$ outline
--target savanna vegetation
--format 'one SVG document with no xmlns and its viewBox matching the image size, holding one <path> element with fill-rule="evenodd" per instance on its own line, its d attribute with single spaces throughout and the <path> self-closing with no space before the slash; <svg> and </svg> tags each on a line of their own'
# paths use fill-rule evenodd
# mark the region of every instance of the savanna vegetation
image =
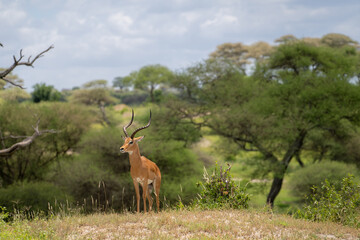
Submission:
<svg viewBox="0 0 360 240">
<path fill-rule="evenodd" d="M 189 229 L 193 218 L 181 220 L 183 213 L 168 210 L 173 208 L 188 211 L 187 215 L 230 215 L 239 220 L 238 213 L 245 217 L 254 214 L 269 214 L 257 212 L 265 206 L 274 212 L 287 213 L 295 217 L 282 216 L 276 217 L 277 228 L 300 221 L 293 218 L 303 218 L 312 221 L 330 221 L 359 228 L 360 212 L 360 187 L 359 182 L 360 150 L 360 53 L 358 43 L 347 36 L 340 34 L 328 34 L 320 38 L 298 38 L 288 35 L 275 40 L 273 45 L 263 42 L 246 45 L 242 43 L 225 43 L 209 54 L 209 58 L 184 69 L 171 70 L 159 64 L 147 65 L 124 76 L 115 77 L 110 87 L 108 81 L 101 79 L 60 91 L 45 83 L 36 84 L 31 93 L 23 89 L 21 78 L 11 73 L 15 67 L 33 66 L 40 56 L 52 53 L 52 46 L 26 62 L 21 52 L 19 57 L 14 57 L 12 67 L 0 69 L 0 228 L 7 234 L 35 234 L 39 239 L 42 231 L 45 237 L 63 238 L 74 233 L 62 233 L 57 227 L 48 233 L 42 230 L 47 221 L 57 222 L 70 216 L 85 213 L 127 213 L 115 221 L 148 221 L 133 218 L 130 213 L 136 210 L 135 192 L 129 171 L 130 166 L 127 154 L 121 154 L 118 149 L 122 144 L 122 128 L 131 119 L 131 108 L 135 111 L 133 130 L 147 123 L 149 108 L 153 112 L 151 127 L 143 131 L 145 138 L 139 145 L 142 154 L 156 163 L 162 172 L 161 208 L 166 210 L 157 221 L 165 222 L 174 221 L 179 228 Z M 39 233 L 19 231 L 15 223 L 11 226 L 4 222 L 40 218 L 37 223 L 25 222 L 28 229 L 38 224 Z M 320 233 L 308 232 L 305 222 L 299 229 L 309 236 L 319 237 Z M 218 228 L 219 222 L 194 227 L 206 232 L 205 228 Z M 232 236 L 234 227 L 231 223 L 221 237 Z M 296 239 L 296 235 L 290 235 L 285 231 L 278 236 Z M 79 237 L 85 238 L 90 230 Z M 265 224 L 274 224 L 259 219 Z"/>
</svg>

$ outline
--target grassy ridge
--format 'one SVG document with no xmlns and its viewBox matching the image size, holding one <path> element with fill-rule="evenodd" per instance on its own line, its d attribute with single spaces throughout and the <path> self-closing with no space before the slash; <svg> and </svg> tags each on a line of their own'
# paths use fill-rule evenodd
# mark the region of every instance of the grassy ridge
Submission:
<svg viewBox="0 0 360 240">
<path fill-rule="evenodd" d="M 252 210 L 196 211 L 178 211 L 170 210 L 159 213 L 141 214 L 133 214 L 129 213 L 121 214 L 95 214 L 86 216 L 80 215 L 68 217 L 55 217 L 49 220 L 17 221 L 11 225 L 0 223 L 0 239 L 259 239 L 360 239 L 360 231 L 354 228 L 347 227 L 332 223 L 315 223 L 303 220 L 294 219 L 289 216 Z"/>
</svg>

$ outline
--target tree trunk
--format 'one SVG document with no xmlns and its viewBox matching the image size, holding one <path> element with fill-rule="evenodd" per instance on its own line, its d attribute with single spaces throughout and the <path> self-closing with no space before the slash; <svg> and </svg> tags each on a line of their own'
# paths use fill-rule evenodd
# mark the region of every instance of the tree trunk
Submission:
<svg viewBox="0 0 360 240">
<path fill-rule="evenodd" d="M 283 176 L 281 177 L 274 177 L 270 191 L 267 197 L 267 204 L 271 206 L 271 208 L 273 208 L 275 199 L 279 193 L 282 187 L 283 179 L 284 179 Z"/>
<path fill-rule="evenodd" d="M 100 111 L 101 111 L 104 122 L 105 122 L 109 125 L 107 126 L 111 126 L 111 123 L 107 117 L 104 104 L 102 103 L 99 104 Z"/>
<path fill-rule="evenodd" d="M 155 101 L 154 92 L 155 87 L 151 84 L 150 89 L 150 98 L 152 103 L 156 102 Z"/>
<path fill-rule="evenodd" d="M 267 197 L 267 204 L 268 204 L 272 207 L 274 206 L 274 202 L 280 191 L 281 190 L 285 174 L 291 160 L 300 150 L 303 145 L 304 139 L 307 133 L 307 131 L 305 130 L 301 130 L 298 135 L 298 136 L 291 145 L 290 145 L 288 150 L 284 156 L 283 161 L 282 159 L 281 164 L 279 167 L 275 172 L 275 174 L 270 191 Z"/>
</svg>

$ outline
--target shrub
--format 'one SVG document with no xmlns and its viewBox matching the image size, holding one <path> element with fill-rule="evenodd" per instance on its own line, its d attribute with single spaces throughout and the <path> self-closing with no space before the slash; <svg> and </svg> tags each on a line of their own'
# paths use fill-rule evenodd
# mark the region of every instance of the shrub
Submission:
<svg viewBox="0 0 360 240">
<path fill-rule="evenodd" d="M 54 87 L 50 85 L 46 85 L 45 83 L 39 83 L 41 84 L 36 84 L 33 86 L 34 90 L 32 93 L 32 96 L 33 102 L 37 103 L 43 101 L 59 101 L 63 98 L 62 97 L 61 93 L 57 91 Z"/>
<path fill-rule="evenodd" d="M 337 188 L 326 179 L 319 189 L 315 185 L 312 189 L 314 193 L 306 198 L 308 202 L 303 209 L 296 212 L 295 217 L 307 219 L 314 221 L 329 221 L 342 223 L 343 225 L 360 226 L 359 219 L 357 219 L 360 203 L 360 185 L 356 185 L 353 180 L 354 176 L 350 175 L 342 179 L 340 191 L 335 189 Z"/>
<path fill-rule="evenodd" d="M 45 182 L 30 182 L 28 183 L 14 184 L 0 190 L 0 201 L 3 207 L 5 207 L 10 213 L 19 212 L 23 213 L 25 216 L 30 217 L 34 216 L 34 213 L 40 213 L 49 214 L 49 210 L 54 211 L 58 211 L 62 204 L 60 203 L 65 204 L 69 197 L 61 190 L 53 184 Z"/>
<path fill-rule="evenodd" d="M 294 173 L 290 179 L 290 183 L 291 189 L 293 195 L 304 199 L 305 196 L 312 194 L 311 187 L 315 186 L 320 189 L 322 183 L 326 179 L 334 185 L 336 189 L 340 189 L 341 182 L 343 178 L 350 174 L 355 175 L 357 170 L 356 166 L 340 162 L 330 161 L 323 161 L 321 162 L 306 166 L 298 170 Z"/>
<path fill-rule="evenodd" d="M 196 156 L 192 151 L 184 147 L 183 143 L 179 141 L 171 140 L 164 141 L 152 136 L 147 136 L 140 144 L 140 152 L 158 165 L 161 172 L 162 179 L 161 183 L 160 198 L 166 197 L 167 203 L 168 204 L 176 203 L 179 197 L 186 203 L 190 203 L 192 199 L 196 198 L 197 190 L 195 184 L 200 179 L 201 171 L 201 165 Z"/>
<path fill-rule="evenodd" d="M 109 127 L 105 127 L 100 129 L 92 129 L 84 134 L 78 146 L 80 151 L 82 155 L 87 155 L 88 161 L 93 161 L 97 163 L 101 169 L 106 169 L 116 174 L 129 173 L 130 167 L 129 159 L 127 154 L 121 154 L 119 150 L 123 142 L 122 135 L 122 130 L 119 128 Z"/>
<path fill-rule="evenodd" d="M 7 220 L 9 216 L 9 212 L 8 214 L 6 207 L 4 207 L 0 206 L 0 224 Z"/>
<path fill-rule="evenodd" d="M 2 166 L 0 178 L 1 185 L 6 187 L 16 182 L 33 181 L 38 181 L 43 180 L 45 176 L 49 171 L 49 166 L 53 163 L 57 163 L 60 157 L 70 157 L 68 153 L 76 151 L 74 148 L 84 132 L 86 132 L 95 119 L 89 108 L 68 103 L 52 102 L 43 102 L 38 104 L 26 103 L 21 104 L 8 102 L 0 106 L 0 124 L 3 137 L 3 143 L 8 147 L 19 141 L 19 139 L 10 137 L 11 135 L 18 136 L 30 136 L 35 132 L 31 125 L 35 125 L 38 117 L 40 118 L 39 130 L 52 129 L 59 131 L 54 134 L 44 134 L 36 139 L 34 142 L 27 147 L 17 151 L 6 157 L 6 167 Z"/>
<path fill-rule="evenodd" d="M 248 208 L 248 204 L 250 197 L 248 193 L 246 193 L 246 186 L 242 187 L 236 185 L 234 181 L 231 178 L 230 172 L 231 166 L 230 166 L 225 170 L 222 169 L 222 166 L 219 170 L 217 164 L 214 171 L 210 177 L 205 168 L 204 170 L 204 182 L 199 182 L 198 184 L 202 189 L 201 193 L 200 193 L 198 198 L 194 201 L 194 205 L 199 207 L 203 209 L 222 208 L 232 208 L 237 209 L 244 208 Z"/>
<path fill-rule="evenodd" d="M 110 170 L 100 163 L 93 159 L 93 156 L 83 154 L 75 157 L 72 161 L 61 161 L 59 170 L 55 175 L 50 177 L 50 179 L 67 191 L 73 197 L 75 206 L 80 206 L 82 211 L 89 212 L 97 211 L 120 210 L 130 209 L 133 198 L 135 196 L 131 179 L 129 173 L 121 174 L 115 174 Z M 100 157 L 98 161 L 102 160 Z"/>
</svg>

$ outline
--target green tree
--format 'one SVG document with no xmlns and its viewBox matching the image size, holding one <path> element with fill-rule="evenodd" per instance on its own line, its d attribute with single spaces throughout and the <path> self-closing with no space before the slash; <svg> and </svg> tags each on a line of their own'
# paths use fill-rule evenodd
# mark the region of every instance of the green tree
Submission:
<svg viewBox="0 0 360 240">
<path fill-rule="evenodd" d="M 122 80 L 127 83 L 132 83 L 136 88 L 146 90 L 149 92 L 151 102 L 155 102 L 155 90 L 161 86 L 169 82 L 172 78 L 173 74 L 171 70 L 164 66 L 158 64 L 154 65 L 150 65 L 142 67 L 139 71 L 135 71 L 131 73 Z"/>
<path fill-rule="evenodd" d="M 23 86 L 23 79 L 19 78 L 17 75 L 10 73 L 6 76 L 6 80 L 7 79 L 13 83 L 17 86 Z M 10 87 L 14 85 L 4 80 L 1 80 L 0 78 L 0 89 L 5 89 Z M 6 69 L 2 68 L 0 68 L 0 72 L 6 71 Z"/>
<path fill-rule="evenodd" d="M 107 80 L 106 80 L 98 79 L 100 80 L 95 80 L 87 82 L 88 83 L 83 84 L 83 88 L 87 89 L 98 88 L 106 88 L 107 86 Z"/>
<path fill-rule="evenodd" d="M 8 102 L 1 105 L 0 110 L 0 130 L 1 143 L 4 148 L 18 144 L 19 139 L 24 139 L 23 143 L 27 143 L 32 139 L 34 130 L 31 125 L 38 119 L 40 120 L 35 128 L 43 129 L 45 126 L 52 129 L 56 129 L 53 134 L 47 134 L 43 131 L 43 136 L 25 147 L 20 151 L 15 151 L 10 154 L 4 155 L 0 158 L 0 185 L 6 186 L 18 181 L 31 181 L 44 179 L 51 164 L 59 160 L 60 157 L 71 156 L 67 154 L 75 150 L 76 144 L 79 142 L 82 135 L 95 120 L 88 108 L 81 106 L 68 103 L 52 102 L 48 102 L 37 104 L 21 104 Z M 33 116 L 35 112 L 37 116 Z"/>
<path fill-rule="evenodd" d="M 52 85 L 47 85 L 44 83 L 38 83 L 33 86 L 34 90 L 31 94 L 32 94 L 32 96 L 33 102 L 37 103 L 43 101 L 60 101 L 62 97 L 61 93 L 55 89 Z"/>
<path fill-rule="evenodd" d="M 121 92 L 122 91 L 126 88 L 131 86 L 130 82 L 126 81 L 126 78 L 122 77 L 116 77 L 115 79 L 114 77 L 113 83 L 113 87 L 115 88 L 119 88 Z M 127 78 L 128 80 L 130 79 L 128 78 Z"/>
<path fill-rule="evenodd" d="M 247 58 L 248 48 L 249 47 L 239 42 L 237 43 L 226 43 L 219 45 L 218 45 L 216 50 L 210 54 L 210 58 L 224 61 L 229 61 L 233 64 L 237 66 L 245 72 L 245 66 L 250 62 Z"/>
<path fill-rule="evenodd" d="M 358 110 L 360 103 L 359 86 L 352 83 L 357 74 L 358 54 L 354 48 L 347 46 L 343 48 L 318 47 L 297 41 L 281 45 L 272 53 L 268 61 L 257 64 L 257 69 L 250 78 L 246 76 L 230 65 L 226 65 L 222 62 L 208 61 L 204 64 L 200 64 L 195 71 L 187 72 L 194 82 L 198 82 L 197 97 L 182 103 L 171 104 L 167 106 L 178 112 L 178 116 L 187 118 L 196 125 L 209 127 L 218 134 L 231 139 L 244 151 L 258 151 L 269 164 L 273 177 L 273 182 L 267 198 L 267 203 L 273 205 L 276 197 L 281 189 L 284 177 L 290 162 L 294 157 L 301 164 L 301 152 L 304 148 L 315 152 L 319 150 L 315 146 L 323 141 L 336 140 L 338 135 L 343 132 L 347 132 L 359 124 L 360 116 Z M 316 139 L 312 136 L 320 136 Z"/>
<path fill-rule="evenodd" d="M 321 42 L 326 45 L 332 47 L 339 48 L 337 47 L 342 47 L 350 45 L 358 46 L 358 42 L 343 34 L 335 33 L 325 34 L 321 39 Z"/>
<path fill-rule="evenodd" d="M 51 50 L 53 47 L 52 45 L 45 50 L 36 55 L 34 58 L 29 57 L 27 61 L 23 61 L 24 56 L 21 49 L 19 57 L 13 56 L 13 64 L 9 67 L 0 71 L 0 87 L 3 88 L 6 84 L 17 87 L 22 88 L 22 80 L 18 79 L 16 75 L 12 75 L 12 71 L 16 68 L 23 65 L 32 67 L 36 60 L 43 56 L 43 54 Z M 1 129 L 0 130 L 0 136 L 2 143 L 3 149 L 0 150 L 0 157 L 7 156 L 11 154 L 16 150 L 30 145 L 36 138 L 44 133 L 50 131 L 44 130 L 39 130 L 39 118 L 35 127 L 33 127 L 35 131 L 32 135 L 19 142 L 16 142 L 8 148 L 5 144 Z M 3 47 L 3 46 L 0 42 L 0 46 Z"/>
<path fill-rule="evenodd" d="M 0 92 L 0 98 L 4 99 L 5 101 L 9 101 L 20 102 L 31 99 L 31 95 L 23 89 L 13 87 L 8 89 L 2 90 Z"/>
<path fill-rule="evenodd" d="M 96 81 L 91 81 L 83 85 L 84 88 L 80 89 L 74 90 L 69 98 L 70 102 L 96 106 L 99 107 L 103 120 L 109 125 L 111 125 L 111 122 L 108 117 L 105 110 L 105 106 L 116 102 L 115 98 L 110 95 L 110 90 L 106 88 L 107 82 L 106 80 L 94 80 Z"/>
</svg>

